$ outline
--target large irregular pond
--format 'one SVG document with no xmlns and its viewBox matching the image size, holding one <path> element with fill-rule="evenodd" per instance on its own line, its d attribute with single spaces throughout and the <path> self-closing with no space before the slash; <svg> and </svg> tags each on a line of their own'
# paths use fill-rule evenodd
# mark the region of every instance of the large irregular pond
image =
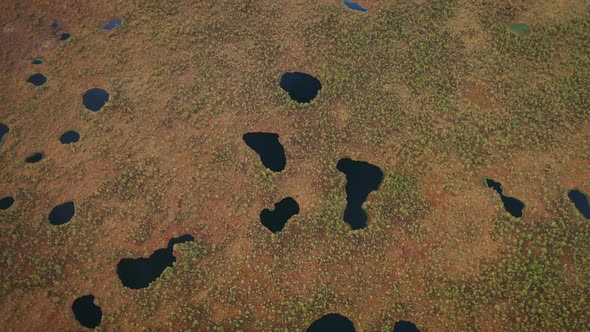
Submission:
<svg viewBox="0 0 590 332">
<path fill-rule="evenodd" d="M 280 87 L 287 92 L 292 99 L 300 103 L 310 103 L 317 95 L 322 86 L 318 79 L 308 74 L 299 72 L 288 72 L 282 75 L 280 83 Z"/>
<path fill-rule="evenodd" d="M 590 204 L 588 196 L 583 192 L 577 189 L 573 189 L 568 192 L 568 197 L 574 204 L 576 208 L 586 219 L 590 219 Z"/>
<path fill-rule="evenodd" d="M 89 110 L 96 112 L 100 111 L 104 105 L 108 102 L 110 96 L 108 92 L 103 89 L 97 88 L 93 88 L 88 90 L 87 90 L 83 96 L 83 105 Z"/>
<path fill-rule="evenodd" d="M 73 302 L 72 306 L 72 310 L 76 318 L 82 326 L 89 328 L 95 328 L 99 326 L 101 322 L 102 316 L 102 309 L 94 303 L 95 297 L 90 294 L 78 298 Z"/>
<path fill-rule="evenodd" d="M 347 0 L 343 0 L 342 3 L 342 4 L 348 8 L 356 11 L 365 12 L 368 10 L 366 9 L 356 2 L 349 1 Z"/>
<path fill-rule="evenodd" d="M 177 258 L 173 255 L 173 246 L 177 244 L 194 241 L 194 237 L 187 234 L 170 240 L 166 248 L 159 249 L 147 258 L 125 258 L 119 261 L 117 268 L 117 274 L 123 285 L 128 288 L 137 289 L 148 287 L 150 283 L 158 279 L 167 267 L 171 267 Z"/>
<path fill-rule="evenodd" d="M 346 317 L 336 313 L 330 313 L 320 318 L 315 321 L 308 327 L 307 332 L 356 332 L 353 322 Z"/>
<path fill-rule="evenodd" d="M 27 78 L 27 82 L 32 84 L 36 86 L 40 86 L 46 83 L 47 79 L 44 75 L 39 73 L 35 73 L 35 74 L 30 75 L 28 79 Z"/>
<path fill-rule="evenodd" d="M 348 223 L 353 231 L 367 227 L 368 216 L 362 207 L 371 191 L 378 190 L 383 179 L 383 173 L 380 168 L 367 162 L 361 161 L 356 161 L 349 158 L 342 158 L 337 165 L 337 169 L 345 174 L 347 180 L 346 184 L 347 204 L 344 213 L 344 221 Z"/>
<path fill-rule="evenodd" d="M 243 139 L 247 145 L 259 155 L 264 166 L 275 172 L 280 172 L 285 169 L 286 161 L 285 150 L 279 139 L 279 135 L 275 133 L 254 132 L 252 133 L 247 133 L 243 135 Z"/>
<path fill-rule="evenodd" d="M 10 196 L 6 196 L 8 197 L 1 198 L 0 201 L 0 210 L 6 210 L 10 208 L 14 203 L 14 198 Z"/>
<path fill-rule="evenodd" d="M 72 219 L 75 214 L 75 204 L 72 200 L 67 202 L 59 205 L 53 208 L 48 217 L 49 221 L 51 225 L 62 225 L 68 222 Z"/>
<path fill-rule="evenodd" d="M 500 183 L 488 178 L 485 178 L 487 186 L 497 192 L 500 196 L 505 209 L 513 216 L 520 219 L 523 215 L 523 211 L 525 207 L 525 204 L 517 198 L 506 196 L 504 193 L 501 183 Z"/>
<path fill-rule="evenodd" d="M 59 139 L 62 144 L 69 144 L 74 143 L 79 141 L 80 137 L 79 133 L 73 130 L 69 130 L 71 131 L 67 131 L 62 134 Z"/>
<path fill-rule="evenodd" d="M 32 154 L 25 158 L 25 162 L 28 163 L 37 163 L 41 161 L 44 158 L 44 154 L 41 152 L 36 152 Z"/>
<path fill-rule="evenodd" d="M 4 136 L 5 135 L 9 132 L 9 127 L 6 125 L 2 123 L 0 123 L 0 143 L 1 143 Z"/>
<path fill-rule="evenodd" d="M 420 332 L 420 331 L 414 323 L 408 321 L 400 320 L 395 323 L 393 330 L 393 332 Z"/>
<path fill-rule="evenodd" d="M 103 30 L 107 30 L 108 31 L 113 30 L 121 26 L 123 22 L 123 20 L 119 18 L 114 18 L 110 20 L 102 25 L 101 29 Z"/>
<path fill-rule="evenodd" d="M 265 209 L 261 211 L 260 216 L 261 223 L 267 228 L 274 233 L 281 231 L 284 227 L 287 221 L 293 216 L 299 213 L 300 211 L 298 203 L 291 197 L 287 197 L 274 205 L 274 210 Z"/>
</svg>

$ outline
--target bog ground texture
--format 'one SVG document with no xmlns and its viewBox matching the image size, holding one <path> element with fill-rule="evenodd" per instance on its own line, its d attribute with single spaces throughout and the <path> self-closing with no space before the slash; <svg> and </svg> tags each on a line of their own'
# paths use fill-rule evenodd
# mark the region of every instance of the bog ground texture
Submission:
<svg viewBox="0 0 590 332">
<path fill-rule="evenodd" d="M 101 331 L 303 331 L 316 319 L 332 312 L 348 317 L 359 331 L 391 331 L 396 321 L 409 320 L 425 331 L 590 331 L 590 224 L 567 197 L 573 187 L 590 194 L 590 2 L 586 0 L 439 0 L 359 1 L 368 12 L 352 11 L 336 0 L 269 1 L 198 1 L 118 0 L 114 1 L 4 0 L 0 2 L 0 122 L 10 128 L 0 142 L 0 197 L 14 197 L 14 205 L 0 212 L 0 326 L 2 331 L 83 330 L 72 311 L 73 301 L 90 293 L 102 311 Z M 344 220 L 346 176 L 335 168 L 338 161 L 346 157 L 379 166 L 385 175 L 379 189 L 371 193 L 363 207 L 369 216 L 368 227 L 353 231 Z M 148 257 L 175 237 L 190 233 L 195 241 L 173 245 L 176 262 L 147 288 L 125 288 L 117 276 L 117 263 L 124 258 Z M 267 170 L 241 137 L 248 132 L 278 133 L 287 157 L 283 172 Z M 304 72 L 317 78 L 323 86 L 312 103 L 298 104 L 278 85 L 285 72 Z M 287 196 L 296 200 L 301 209 L 275 234 L 261 224 L 259 215 Z M 526 203 L 522 219 L 511 216 L 504 208 L 499 196 L 482 182 L 485 176 L 500 182 L 505 193 Z M 110 99 L 98 113 L 82 106 L 82 95 L 93 87 L 107 90 Z M 64 225 L 51 225 L 47 218 L 53 207 L 73 200 L 76 214 Z M 59 136 L 71 129 L 81 134 L 78 143 L 61 144 Z M 26 81 L 31 74 L 42 73 L 48 80 L 39 87 Z M 114 30 L 100 30 L 113 17 L 124 22 Z M 521 35 L 510 26 L 527 23 L 531 33 Z M 44 153 L 40 163 L 24 162 L 34 152 Z M 72 35 L 66 41 L 59 40 L 64 31 Z M 43 56 L 42 64 L 30 63 Z"/>
</svg>

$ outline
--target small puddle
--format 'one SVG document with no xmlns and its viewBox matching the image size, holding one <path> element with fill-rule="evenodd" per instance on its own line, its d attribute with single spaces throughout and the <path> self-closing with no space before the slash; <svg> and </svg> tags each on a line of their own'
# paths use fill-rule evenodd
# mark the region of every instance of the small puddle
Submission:
<svg viewBox="0 0 590 332">
<path fill-rule="evenodd" d="M 45 76 L 39 73 L 37 73 L 29 76 L 29 77 L 27 80 L 27 82 L 32 84 L 36 86 L 40 86 L 46 83 L 47 79 Z"/>
<path fill-rule="evenodd" d="M 368 10 L 366 9 L 359 4 L 355 2 L 344 0 L 342 2 L 343 6 L 344 5 L 348 8 L 356 11 L 365 12 Z"/>
<path fill-rule="evenodd" d="M 37 152 L 28 156 L 25 160 L 26 163 L 37 163 L 41 161 L 44 157 L 44 154 L 41 152 Z"/>
<path fill-rule="evenodd" d="M 60 37 L 60 38 L 61 41 L 65 41 L 69 39 L 70 39 L 71 35 L 70 33 L 62 33 Z"/>
<path fill-rule="evenodd" d="M 378 190 L 383 179 L 383 173 L 380 168 L 367 162 L 361 161 L 355 161 L 349 158 L 342 158 L 337 165 L 337 169 L 346 175 L 347 183 L 346 182 L 347 203 L 344 214 L 344 221 L 348 223 L 353 231 L 367 227 L 368 216 L 362 207 L 371 191 Z"/>
<path fill-rule="evenodd" d="M 1 199 L 0 200 L 0 210 L 5 210 L 9 209 L 13 205 L 15 201 L 13 197 L 8 196 Z"/>
<path fill-rule="evenodd" d="M 495 181 L 486 177 L 485 179 L 488 187 L 491 188 L 499 194 L 503 203 L 505 209 L 513 216 L 520 219 L 523 215 L 523 211 L 526 205 L 521 201 L 513 197 L 505 196 L 501 183 Z"/>
<path fill-rule="evenodd" d="M 51 225 L 62 225 L 68 222 L 72 219 L 75 214 L 75 205 L 73 201 L 68 202 L 64 203 L 53 208 L 48 217 L 49 221 Z"/>
<path fill-rule="evenodd" d="M 407 321 L 400 320 L 395 323 L 393 330 L 393 332 L 420 332 L 420 331 L 414 323 Z"/>
<path fill-rule="evenodd" d="M 315 321 L 308 327 L 307 332 L 356 332 L 354 325 L 351 320 L 346 317 L 339 314 L 334 313 L 330 313 L 320 318 Z"/>
<path fill-rule="evenodd" d="M 104 24 L 103 25 L 101 28 L 102 30 L 106 30 L 108 31 L 113 30 L 117 28 L 122 25 L 123 22 L 122 19 L 118 18 L 114 18 Z"/>
<path fill-rule="evenodd" d="M 43 57 L 38 57 L 34 59 L 33 59 L 31 63 L 34 65 L 38 65 L 43 63 L 45 62 L 45 58 Z"/>
<path fill-rule="evenodd" d="M 123 285 L 128 288 L 137 289 L 148 287 L 150 283 L 158 279 L 167 267 L 172 267 L 177 258 L 173 254 L 173 246 L 177 244 L 194 241 L 194 237 L 190 235 L 183 235 L 183 236 L 171 239 L 166 248 L 159 249 L 147 258 L 127 258 L 121 259 L 117 265 L 117 274 Z"/>
<path fill-rule="evenodd" d="M 280 83 L 280 87 L 287 92 L 292 99 L 300 103 L 308 103 L 315 99 L 322 86 L 318 79 L 308 74 L 299 72 L 288 72 L 282 75 Z"/>
<path fill-rule="evenodd" d="M 300 211 L 298 203 L 291 197 L 287 197 L 274 205 L 274 209 L 272 211 L 268 209 L 264 209 L 260 214 L 260 219 L 262 224 L 267 228 L 274 233 L 281 231 L 284 227 L 287 221 L 293 216 L 299 213 Z"/>
<path fill-rule="evenodd" d="M 83 97 L 83 105 L 89 110 L 96 112 L 100 111 L 104 105 L 108 102 L 109 98 L 109 94 L 105 90 L 98 88 L 94 88 L 86 91 Z"/>
<path fill-rule="evenodd" d="M 577 189 L 574 189 L 570 191 L 569 190 L 568 195 L 569 199 L 573 202 L 578 211 L 587 219 L 590 219 L 590 205 L 588 196 L 583 192 Z"/>
<path fill-rule="evenodd" d="M 79 141 L 80 137 L 79 133 L 73 130 L 71 130 L 66 132 L 65 132 L 61 135 L 59 139 L 62 144 L 69 144 L 74 143 Z"/>
<path fill-rule="evenodd" d="M 86 295 L 75 299 L 72 305 L 72 310 L 76 318 L 82 326 L 89 328 L 95 328 L 99 326 L 101 322 L 102 316 L 102 312 L 101 307 L 97 306 L 94 302 L 95 298 L 93 295 Z"/>
<path fill-rule="evenodd" d="M 511 24 L 510 29 L 514 32 L 523 35 L 528 35 L 531 33 L 531 29 L 530 28 L 527 24 L 521 23 Z"/>
<path fill-rule="evenodd" d="M 254 133 L 247 133 L 243 135 L 243 139 L 247 145 L 257 153 L 258 153 L 264 166 L 275 172 L 280 172 L 285 169 L 286 159 L 284 148 L 279 140 L 279 135 L 275 133 L 268 133 L 256 132 Z"/>
</svg>

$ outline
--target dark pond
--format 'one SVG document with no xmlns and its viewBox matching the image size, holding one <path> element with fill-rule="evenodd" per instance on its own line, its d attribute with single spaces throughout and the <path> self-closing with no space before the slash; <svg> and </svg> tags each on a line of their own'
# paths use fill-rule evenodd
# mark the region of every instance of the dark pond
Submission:
<svg viewBox="0 0 590 332">
<path fill-rule="evenodd" d="M 35 163 L 39 162 L 44 158 L 44 154 L 41 152 L 36 152 L 27 157 L 25 160 L 26 163 Z"/>
<path fill-rule="evenodd" d="M 44 57 L 38 57 L 34 59 L 33 59 L 31 63 L 35 65 L 41 64 L 44 63 L 45 59 Z"/>
<path fill-rule="evenodd" d="M 287 72 L 281 78 L 280 87 L 287 92 L 292 99 L 300 103 L 310 103 L 317 95 L 322 86 L 318 79 L 305 73 L 297 72 Z"/>
<path fill-rule="evenodd" d="M 420 332 L 420 331 L 414 323 L 407 321 L 400 320 L 395 323 L 393 330 L 393 332 Z"/>
<path fill-rule="evenodd" d="M 26 81 L 36 86 L 40 86 L 46 83 L 47 80 L 45 76 L 39 73 L 35 73 L 37 74 L 32 74 Z"/>
<path fill-rule="evenodd" d="M 499 194 L 503 203 L 505 209 L 513 216 L 520 219 L 523 215 L 523 211 L 526 205 L 521 201 L 513 197 L 506 196 L 503 191 L 502 185 L 500 183 L 486 177 L 486 183 L 489 188 L 491 188 Z"/>
<path fill-rule="evenodd" d="M 568 196 L 578 210 L 586 219 L 590 219 L 590 205 L 589 200 L 587 195 L 581 191 L 577 189 L 572 189 L 574 190 L 569 191 Z"/>
<path fill-rule="evenodd" d="M 353 323 L 347 318 L 338 314 L 332 313 L 324 316 L 315 321 L 311 324 L 307 330 L 307 332 L 354 332 L 356 331 Z"/>
<path fill-rule="evenodd" d="M 122 25 L 123 22 L 122 19 L 118 18 L 114 18 L 104 24 L 101 28 L 103 30 L 113 30 L 117 28 Z"/>
<path fill-rule="evenodd" d="M 267 228 L 274 233 L 281 231 L 284 227 L 287 221 L 294 215 L 298 214 L 300 210 L 297 202 L 291 197 L 287 197 L 274 205 L 274 210 L 264 209 L 260 214 L 260 219 L 262 224 Z"/>
<path fill-rule="evenodd" d="M 243 135 L 243 139 L 247 145 L 257 153 L 258 153 L 264 166 L 275 172 L 280 172 L 285 169 L 286 159 L 284 148 L 279 141 L 279 135 L 275 133 L 269 133 L 255 132 L 253 133 L 247 133 Z"/>
<path fill-rule="evenodd" d="M 6 210 L 10 208 L 14 203 L 14 201 L 15 201 L 13 197 L 8 196 L 1 199 L 0 200 L 0 210 Z"/>
<path fill-rule="evenodd" d="M 75 205 L 73 201 L 68 202 L 64 203 L 53 208 L 48 217 L 50 224 L 55 225 L 60 225 L 64 224 L 68 222 L 72 219 L 75 214 Z"/>
<path fill-rule="evenodd" d="M 6 125 L 2 123 L 0 123 L 0 143 L 5 134 L 7 134 L 9 131 L 9 127 Z"/>
<path fill-rule="evenodd" d="M 59 21 L 58 20 L 54 20 L 51 25 L 51 28 L 56 29 L 61 25 Z"/>
<path fill-rule="evenodd" d="M 341 3 L 350 9 L 362 12 L 366 12 L 367 10 L 359 4 L 355 2 L 344 0 Z"/>
<path fill-rule="evenodd" d="M 383 179 L 383 173 L 379 167 L 363 161 L 355 161 L 349 158 L 342 158 L 337 165 L 337 169 L 345 174 L 347 181 L 346 185 L 347 203 L 344 214 L 344 221 L 350 225 L 352 230 L 362 229 L 366 227 L 368 217 L 365 211 L 363 210 L 362 205 L 366 200 L 370 192 L 379 189 L 381 183 Z"/>
<path fill-rule="evenodd" d="M 65 132 L 61 135 L 59 139 L 61 143 L 66 144 L 74 143 L 79 141 L 80 137 L 79 133 L 75 131 L 71 130 L 66 132 Z"/>
<path fill-rule="evenodd" d="M 109 94 L 105 90 L 98 88 L 94 88 L 86 91 L 86 92 L 83 96 L 83 105 L 88 109 L 94 112 L 100 111 L 103 106 L 108 102 L 109 98 Z"/>
<path fill-rule="evenodd" d="M 62 33 L 60 37 L 61 42 L 62 41 L 65 41 L 69 39 L 71 36 L 71 34 L 69 33 Z"/>
<path fill-rule="evenodd" d="M 72 309 L 76 319 L 79 321 L 82 326 L 89 328 L 94 328 L 100 325 L 102 317 L 102 312 L 101 308 L 94 303 L 95 296 L 91 295 L 86 295 L 75 299 L 72 305 Z"/>
<path fill-rule="evenodd" d="M 117 268 L 117 273 L 119 278 L 124 286 L 133 289 L 139 289 L 147 287 L 160 276 L 167 267 L 171 267 L 176 260 L 173 254 L 173 245 L 193 241 L 195 239 L 190 235 L 184 235 L 180 237 L 171 239 L 166 248 L 158 249 L 148 258 L 125 258 L 119 261 Z"/>
</svg>

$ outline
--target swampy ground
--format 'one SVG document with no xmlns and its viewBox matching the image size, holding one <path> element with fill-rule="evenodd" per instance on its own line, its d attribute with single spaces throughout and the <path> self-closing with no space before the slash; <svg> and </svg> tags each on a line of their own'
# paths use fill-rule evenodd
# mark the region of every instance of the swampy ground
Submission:
<svg viewBox="0 0 590 332">
<path fill-rule="evenodd" d="M 0 197 L 14 196 L 14 206 L 0 212 L 0 325 L 7 330 L 80 330 L 71 308 L 74 299 L 91 293 L 103 313 L 99 330 L 300 331 L 325 314 L 338 313 L 349 318 L 361 331 L 391 331 L 396 320 L 412 321 L 423 331 L 525 331 L 586 330 L 590 324 L 590 226 L 566 196 L 572 187 L 590 193 L 590 5 L 588 0 L 479 0 L 361 1 L 367 13 L 352 12 L 338 1 L 155 1 L 5 1 L 0 2 L 0 121 L 10 128 L 0 147 Z M 363 206 L 370 217 L 367 228 L 353 232 L 343 219 L 346 177 L 335 166 L 344 156 L 379 166 L 384 172 L 383 182 Z M 174 246 L 176 262 L 146 289 L 125 289 L 115 271 L 121 258 L 146 257 L 182 234 L 191 234 L 196 241 Z M 241 138 L 247 132 L 278 132 L 287 157 L 286 169 L 279 173 L 270 172 Z M 297 104 L 278 86 L 284 72 L 305 72 L 319 79 L 323 88 L 310 104 Z M 301 210 L 275 235 L 259 222 L 259 212 L 286 197 L 294 197 Z M 527 205 L 523 218 L 511 218 L 494 191 L 480 184 L 483 177 L 492 178 Z M 53 207 L 67 201 L 76 201 L 76 214 L 69 223 L 53 227 L 46 218 Z M 81 104 L 84 92 L 97 86 L 109 92 L 109 102 L 97 113 L 89 111 Z M 57 138 L 71 128 L 85 135 L 77 144 L 62 145 Z M 532 33 L 522 36 L 509 30 L 513 23 L 527 23 Z M 25 81 L 37 71 L 49 79 L 39 88 Z M 119 16 L 124 24 L 112 31 L 101 30 L 102 24 Z M 23 162 L 34 151 L 43 151 L 45 158 L 37 164 Z M 73 35 L 66 43 L 58 38 L 65 31 Z M 44 64 L 30 64 L 37 56 L 46 58 Z"/>
</svg>

